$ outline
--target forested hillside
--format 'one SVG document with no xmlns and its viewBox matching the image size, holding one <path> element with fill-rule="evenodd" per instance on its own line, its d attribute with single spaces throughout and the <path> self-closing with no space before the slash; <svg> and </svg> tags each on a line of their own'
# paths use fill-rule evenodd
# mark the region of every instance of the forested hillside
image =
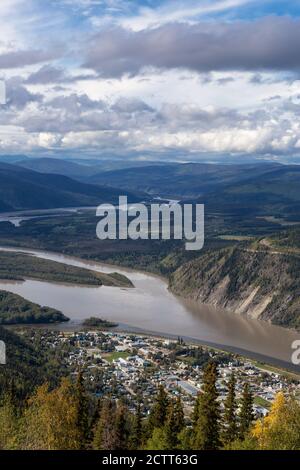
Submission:
<svg viewBox="0 0 300 470">
<path fill-rule="evenodd" d="M 233 374 L 226 383 L 226 399 L 222 410 L 219 401 L 219 393 L 216 385 L 218 372 L 216 364 L 210 362 L 204 370 L 202 392 L 196 397 L 194 408 L 188 418 L 185 414 L 181 397 L 170 397 L 162 386 L 158 388 L 149 414 L 146 418 L 142 412 L 142 402 L 132 411 L 122 400 L 117 400 L 110 396 L 103 396 L 97 401 L 87 393 L 82 372 L 78 374 L 76 384 L 65 377 L 57 388 L 50 388 L 47 382 L 37 388 L 27 401 L 20 406 L 15 394 L 8 390 L 2 396 L 0 407 L 0 449 L 11 450 L 15 449 L 28 450 L 81 450 L 85 449 L 104 450 L 182 450 L 205 450 L 236 449 L 269 450 L 273 449 L 292 450 L 299 449 L 300 407 L 297 401 L 292 397 L 285 397 L 282 392 L 277 394 L 267 417 L 255 420 L 253 409 L 253 395 L 249 384 L 245 382 L 240 399 L 237 398 L 235 377 Z M 29 360 L 30 352 L 26 350 Z"/>
<path fill-rule="evenodd" d="M 0 340 L 5 342 L 6 348 L 6 365 L 0 365 L 0 396 L 8 392 L 13 388 L 13 392 L 17 397 L 26 395 L 29 392 L 33 391 L 35 386 L 42 383 L 47 378 L 44 366 L 43 351 L 37 351 L 28 343 L 18 335 L 1 326 L 0 327 Z"/>
<path fill-rule="evenodd" d="M 52 308 L 38 305 L 29 301 L 18 295 L 6 291 L 0 290 L 0 324 L 21 324 L 52 323 L 68 321 L 68 318 L 59 311 Z"/>
<path fill-rule="evenodd" d="M 100 285 L 123 287 L 131 287 L 133 286 L 130 280 L 124 276 L 117 273 L 108 274 L 92 271 L 88 269 L 74 266 L 50 260 L 43 259 L 26 253 L 0 251 L 0 280 L 22 280 L 30 278 L 40 280 L 92 286 L 102 286 Z"/>
<path fill-rule="evenodd" d="M 17 166 L 4 163 L 0 163 L 0 211 L 12 211 L 30 209 L 44 209 L 64 207 L 87 206 L 96 206 L 102 203 L 118 203 L 119 191 L 113 188 L 97 186 L 76 181 L 68 177 L 57 174 L 44 174 L 22 168 Z M 129 192 L 123 191 L 122 194 L 128 195 L 129 201 L 139 201 L 141 197 Z"/>
</svg>

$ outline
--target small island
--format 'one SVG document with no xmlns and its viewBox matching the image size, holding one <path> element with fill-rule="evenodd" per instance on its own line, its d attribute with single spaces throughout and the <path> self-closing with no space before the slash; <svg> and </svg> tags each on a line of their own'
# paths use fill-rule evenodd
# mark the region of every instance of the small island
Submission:
<svg viewBox="0 0 300 470">
<path fill-rule="evenodd" d="M 117 323 L 111 322 L 107 320 L 104 320 L 98 317 L 91 317 L 87 319 L 86 318 L 83 322 L 83 326 L 85 327 L 100 328 L 111 328 L 116 327 L 119 325 Z"/>
</svg>

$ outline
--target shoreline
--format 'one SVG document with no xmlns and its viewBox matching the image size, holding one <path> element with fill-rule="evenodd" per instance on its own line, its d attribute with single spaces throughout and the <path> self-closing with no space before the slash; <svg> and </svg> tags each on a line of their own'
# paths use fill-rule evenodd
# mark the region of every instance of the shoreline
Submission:
<svg viewBox="0 0 300 470">
<path fill-rule="evenodd" d="M 231 310 L 204 302 L 199 302 L 196 300 L 178 294 L 171 289 L 169 285 L 169 278 L 161 274 L 139 268 L 137 269 L 125 266 L 127 265 L 110 263 L 91 258 L 86 258 L 78 257 L 75 255 L 54 251 L 47 249 L 24 247 L 18 247 L 11 245 L 0 245 L 0 251 L 6 251 L 8 250 L 32 253 L 35 257 L 35 252 L 40 254 L 47 253 L 54 255 L 61 256 L 71 260 L 73 259 L 91 264 L 98 264 L 108 268 L 117 269 L 119 268 L 130 273 L 136 273 L 145 274 L 158 279 L 164 282 L 168 291 L 174 296 L 181 300 L 192 301 L 199 305 L 204 305 L 221 309 L 230 314 L 240 316 L 242 315 L 232 310 Z M 265 320 L 257 319 L 257 320 L 275 327 L 281 328 L 285 331 L 289 331 L 300 335 L 300 330 L 284 327 Z M 75 287 L 80 284 L 65 283 L 61 283 Z M 61 284 L 59 283 L 45 280 L 45 282 Z M 252 319 L 251 316 L 246 314 L 246 318 Z M 91 285 L 86 287 L 95 287 Z M 19 282 L 25 282 L 23 280 Z"/>
<path fill-rule="evenodd" d="M 300 377 L 300 366 L 278 359 L 274 358 L 258 353 L 253 352 L 232 346 L 229 346 L 207 341 L 200 340 L 189 336 L 174 335 L 170 334 L 144 330 L 139 328 L 132 327 L 128 324 L 128 329 L 119 326 L 111 329 L 103 329 L 103 331 L 114 331 L 122 333 L 130 332 L 140 334 L 143 336 L 151 336 L 155 338 L 162 338 L 175 340 L 179 337 L 183 339 L 187 343 L 210 348 L 216 351 L 232 353 L 252 361 L 256 361 L 264 365 L 268 365 L 279 368 L 280 370 L 294 373 Z"/>
<path fill-rule="evenodd" d="M 220 342 L 208 341 L 205 339 L 199 339 L 189 335 L 184 336 L 177 333 L 172 333 L 162 332 L 116 321 L 119 325 L 120 331 L 130 331 L 134 333 L 144 334 L 172 339 L 175 339 L 179 336 L 185 340 L 197 344 L 229 352 L 243 356 L 253 360 L 257 360 L 270 365 L 294 372 L 299 373 L 300 368 L 287 360 L 274 357 L 258 352 L 249 350 L 239 346 L 229 345 Z M 91 259 L 79 258 L 73 255 L 67 255 L 63 253 L 48 250 L 2 245 L 0 249 L 24 252 L 43 255 L 48 253 L 57 256 L 90 264 L 92 270 L 92 265 L 99 265 L 106 266 L 111 269 L 121 269 L 126 272 L 145 274 L 160 280 L 164 283 L 169 292 L 180 300 L 185 298 L 176 295 L 168 289 L 168 279 L 160 275 L 139 269 L 134 269 L 108 263 L 104 263 L 100 261 Z M 68 326 L 64 323 L 31 325 L 31 327 L 41 327 L 50 328 L 56 330 L 60 328 L 66 330 L 78 329 L 82 328 L 81 323 L 76 324 L 72 319 Z M 282 331 L 293 331 L 290 329 L 282 328 Z M 20 327 L 30 327 L 29 325 L 23 325 Z M 269 322 L 262 322 L 267 325 Z M 16 327 L 19 325 L 10 325 Z"/>
<path fill-rule="evenodd" d="M 151 337 L 161 339 L 177 340 L 179 336 L 185 343 L 204 347 L 225 353 L 231 353 L 248 360 L 257 362 L 262 365 L 270 366 L 276 368 L 280 371 L 288 373 L 292 373 L 298 375 L 300 381 L 300 367 L 291 363 L 265 355 L 240 348 L 228 345 L 202 340 L 189 336 L 161 332 L 153 330 L 149 330 L 122 323 L 118 323 L 118 326 L 106 328 L 108 327 L 99 328 L 84 326 L 82 322 L 71 322 L 70 323 L 66 322 L 62 323 L 63 322 L 48 324 L 20 324 L 2 325 L 3 327 L 14 330 L 23 329 L 41 329 L 61 332 L 67 334 L 72 332 L 83 331 L 102 332 L 124 334 L 135 334 L 147 337 Z"/>
</svg>

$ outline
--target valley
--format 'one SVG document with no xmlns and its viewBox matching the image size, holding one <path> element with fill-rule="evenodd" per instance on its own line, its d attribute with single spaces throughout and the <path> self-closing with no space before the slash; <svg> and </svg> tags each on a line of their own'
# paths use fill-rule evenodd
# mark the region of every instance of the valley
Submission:
<svg viewBox="0 0 300 470">
<path fill-rule="evenodd" d="M 76 322 L 95 316 L 148 331 L 158 331 L 175 334 L 180 330 L 184 317 L 185 335 L 206 342 L 242 349 L 289 362 L 291 340 L 284 339 L 284 328 L 299 329 L 299 258 L 298 253 L 299 231 L 296 226 L 279 225 L 269 214 L 279 214 L 283 220 L 291 220 L 297 216 L 299 194 L 297 184 L 290 187 L 289 195 L 279 207 L 277 202 L 284 185 L 284 174 L 290 179 L 292 171 L 297 181 L 297 166 L 286 167 L 276 164 L 265 164 L 250 166 L 223 167 L 211 165 L 183 165 L 173 164 L 157 166 L 163 178 L 157 179 L 156 169 L 153 174 L 158 185 L 170 180 L 176 172 L 183 177 L 187 188 L 192 188 L 190 178 L 194 178 L 194 188 L 190 194 L 200 195 L 202 186 L 209 202 L 206 206 L 205 246 L 201 252 L 186 252 L 182 241 L 140 240 L 97 240 L 95 232 L 97 220 L 94 209 L 76 209 L 64 213 L 55 209 L 49 213 L 41 211 L 34 217 L 34 213 L 15 224 L 6 221 L 0 222 L 0 245 L 12 252 L 0 252 L 1 266 L 0 275 L 5 281 L 8 290 L 38 304 L 46 304 L 62 312 Z M 153 280 L 147 272 L 164 276 L 161 286 L 151 291 Z M 142 189 L 124 178 L 122 186 L 136 194 Z M 269 196 L 259 196 L 259 185 L 250 183 L 254 178 L 268 189 Z M 141 165 L 135 169 L 138 174 L 151 175 L 153 170 Z M 57 178 L 57 175 L 41 173 L 38 178 Z M 126 168 L 114 171 L 129 175 L 133 170 Z M 149 199 L 156 193 L 145 184 Z M 272 346 L 275 337 L 281 346 L 277 351 Z M 56 286 L 52 283 L 73 284 L 73 287 Z M 17 284 L 7 283 L 10 279 L 22 281 Z M 286 204 L 288 208 L 286 215 L 281 212 Z M 264 205 L 259 204 L 259 197 L 264 197 Z M 283 178 L 281 190 L 277 178 Z M 262 344 L 267 336 L 271 344 Z M 59 175 L 58 181 L 65 183 Z M 162 191 L 162 196 L 170 193 Z M 136 289 L 127 290 L 134 285 Z M 178 180 L 177 190 L 181 187 Z"/>
<path fill-rule="evenodd" d="M 118 267 L 119 274 L 128 277 L 135 287 L 126 289 L 107 286 L 97 287 L 89 287 L 55 284 L 44 281 L 27 280 L 21 283 L 5 282 L 0 284 L 0 288 L 21 296 L 35 303 L 45 305 L 60 311 L 70 319 L 67 329 L 80 329 L 83 321 L 93 315 L 118 324 L 122 328 L 135 332 L 143 332 L 169 335 L 174 338 L 180 335 L 206 345 L 237 353 L 271 364 L 297 371 L 297 367 L 290 362 L 291 352 L 291 344 L 300 336 L 294 331 L 273 325 L 265 321 L 254 319 L 195 301 L 176 296 L 168 290 L 168 280 L 160 277 L 136 270 Z M 39 258 L 54 261 L 107 274 L 115 272 L 116 267 L 91 260 L 85 260 L 56 253 L 27 250 Z M 63 325 L 55 327 L 64 331 L 67 325 Z"/>
</svg>

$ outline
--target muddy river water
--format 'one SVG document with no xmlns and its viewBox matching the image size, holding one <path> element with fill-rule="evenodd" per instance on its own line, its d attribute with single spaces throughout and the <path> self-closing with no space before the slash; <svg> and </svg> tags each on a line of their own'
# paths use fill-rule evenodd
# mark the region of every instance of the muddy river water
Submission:
<svg viewBox="0 0 300 470">
<path fill-rule="evenodd" d="M 80 259 L 59 254 L 33 250 L 0 248 L 2 250 L 20 251 L 34 254 L 38 257 L 106 273 L 118 272 L 127 276 L 134 284 L 135 288 L 99 287 L 89 287 L 75 286 L 30 280 L 20 282 L 4 281 L 0 282 L 0 289 L 16 293 L 31 301 L 60 310 L 71 319 L 70 324 L 77 324 L 84 319 L 93 316 L 97 316 L 136 328 L 141 330 L 192 338 L 204 344 L 218 345 L 229 351 L 246 352 L 251 357 L 265 359 L 271 363 L 285 366 L 295 369 L 291 362 L 293 340 L 300 339 L 300 334 L 268 323 L 179 298 L 168 291 L 166 280 L 157 276 L 141 272 Z"/>
</svg>

